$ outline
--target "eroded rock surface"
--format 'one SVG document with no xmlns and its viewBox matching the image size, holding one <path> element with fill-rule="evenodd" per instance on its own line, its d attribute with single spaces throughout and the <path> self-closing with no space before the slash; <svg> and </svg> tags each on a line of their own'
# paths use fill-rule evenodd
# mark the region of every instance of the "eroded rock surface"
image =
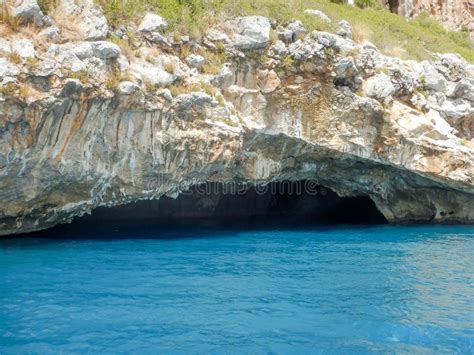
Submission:
<svg viewBox="0 0 474 355">
<path fill-rule="evenodd" d="M 474 222 L 474 104 L 472 96 L 473 67 L 456 55 L 441 55 L 428 62 L 405 61 L 383 55 L 370 43 L 354 43 L 349 36 L 320 32 L 306 33 L 297 22 L 279 32 L 299 33 L 270 43 L 270 22 L 264 17 L 237 18 L 230 25 L 237 32 L 224 34 L 219 26 L 209 30 L 209 36 L 199 43 L 160 34 L 166 42 L 151 42 L 148 31 L 137 31 L 137 48 L 131 55 L 107 40 L 88 42 L 83 39 L 58 43 L 48 42 L 46 48 L 37 48 L 32 39 L 22 38 L 34 46 L 33 51 L 12 63 L 10 53 L 17 40 L 1 39 L 0 55 L 0 235 L 40 230 L 69 221 L 98 207 L 177 195 L 189 187 L 207 181 L 258 184 L 287 180 L 313 180 L 343 196 L 369 196 L 389 222 Z M 216 70 L 206 68 L 207 60 L 216 61 L 217 54 L 225 58 Z"/>
</svg>

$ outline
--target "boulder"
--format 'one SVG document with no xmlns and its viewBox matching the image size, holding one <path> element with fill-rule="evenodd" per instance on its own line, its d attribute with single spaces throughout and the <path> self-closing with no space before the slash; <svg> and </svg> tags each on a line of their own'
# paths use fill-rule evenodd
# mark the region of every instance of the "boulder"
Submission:
<svg viewBox="0 0 474 355">
<path fill-rule="evenodd" d="M 142 81 L 158 87 L 165 87 L 171 85 L 177 78 L 175 75 L 171 74 L 166 71 L 160 66 L 154 65 L 143 60 L 139 59 L 131 63 L 130 72 L 136 76 Z"/>
<path fill-rule="evenodd" d="M 139 33 L 140 32 L 151 32 L 158 31 L 167 27 L 168 23 L 160 16 L 151 12 L 148 12 L 144 17 L 141 22 L 138 28 Z"/>
<path fill-rule="evenodd" d="M 442 75 L 430 64 L 426 62 L 423 66 L 423 72 L 420 77 L 421 84 L 428 90 L 440 92 L 444 92 L 446 87 L 446 80 L 443 75 Z"/>
<path fill-rule="evenodd" d="M 97 42 L 92 42 L 92 48 L 94 56 L 98 58 L 105 59 L 115 59 L 119 57 L 121 52 L 121 50 L 119 46 L 113 43 L 106 41 L 95 41 Z"/>
<path fill-rule="evenodd" d="M 331 20 L 326 14 L 319 10 L 311 9 L 306 9 L 304 12 L 304 13 L 312 16 L 316 16 L 320 18 L 322 20 L 328 23 L 331 23 Z"/>
<path fill-rule="evenodd" d="M 43 22 L 42 18 L 44 16 L 36 0 L 21 0 L 16 2 L 12 9 L 11 13 L 14 18 L 19 20 L 22 24 L 33 23 L 37 26 L 42 26 Z"/>
<path fill-rule="evenodd" d="M 249 50 L 265 48 L 269 45 L 270 39 L 270 30 L 271 28 L 269 20 L 265 17 L 261 16 L 246 16 L 238 19 L 238 34 L 235 35 L 234 42 L 234 46 L 242 50 Z"/>
<path fill-rule="evenodd" d="M 190 55 L 186 57 L 186 61 L 188 65 L 192 68 L 196 68 L 199 69 L 204 65 L 205 59 L 205 58 L 199 55 L 194 54 L 190 54 Z"/>
<path fill-rule="evenodd" d="M 106 38 L 108 34 L 109 30 L 108 23 L 106 18 L 103 14 L 101 8 L 97 6 L 92 6 L 83 11 L 81 18 L 81 23 L 80 28 L 82 29 L 84 40 L 100 40 Z"/>
<path fill-rule="evenodd" d="M 365 83 L 363 87 L 365 95 L 374 98 L 378 99 L 382 99 L 382 100 L 391 96 L 395 93 L 395 88 L 392 83 L 389 77 L 382 73 L 369 78 Z"/>
</svg>

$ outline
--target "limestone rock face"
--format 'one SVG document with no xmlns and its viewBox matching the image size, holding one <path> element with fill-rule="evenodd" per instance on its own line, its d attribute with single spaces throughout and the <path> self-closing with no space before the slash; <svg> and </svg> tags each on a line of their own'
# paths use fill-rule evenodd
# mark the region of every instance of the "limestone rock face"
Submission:
<svg viewBox="0 0 474 355">
<path fill-rule="evenodd" d="M 270 47 L 270 21 L 262 17 L 233 19 L 234 34 L 227 28 L 226 36 L 218 36 L 223 27 L 210 28 L 208 38 L 189 47 L 184 55 L 177 46 L 140 39 L 130 53 L 107 41 L 74 41 L 37 45 L 33 38 L 1 38 L 0 49 L 0 235 L 35 231 L 68 222 L 101 206 L 112 206 L 167 196 L 175 197 L 191 186 L 206 182 L 232 182 L 259 185 L 277 181 L 309 180 L 331 189 L 341 196 L 365 196 L 373 200 L 389 222 L 474 223 L 474 104 L 472 94 L 474 72 L 469 64 L 456 55 L 438 55 L 430 62 L 407 61 L 383 55 L 370 43 L 359 44 L 336 34 L 316 31 L 275 41 Z M 27 41 L 33 48 L 32 55 L 12 61 L 9 54 L 18 41 Z M 212 71 L 197 70 L 199 52 L 212 61 Z M 290 28 L 282 26 L 281 32 L 302 29 L 293 22 Z M 70 11 L 85 11 L 75 1 Z M 212 40 L 221 42 L 219 49 Z"/>
<path fill-rule="evenodd" d="M 471 40 L 474 40 L 474 15 L 472 2 L 464 0 L 447 0 L 443 1 L 433 0 L 409 0 L 391 1 L 389 0 L 390 8 L 399 14 L 408 18 L 416 16 L 422 13 L 427 13 L 432 17 L 442 22 L 447 29 L 452 31 L 467 30 L 470 34 Z"/>
</svg>

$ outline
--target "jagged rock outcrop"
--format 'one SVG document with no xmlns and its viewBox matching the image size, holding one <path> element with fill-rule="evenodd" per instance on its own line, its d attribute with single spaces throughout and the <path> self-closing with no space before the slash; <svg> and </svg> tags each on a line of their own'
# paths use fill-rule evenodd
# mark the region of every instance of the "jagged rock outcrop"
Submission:
<svg viewBox="0 0 474 355">
<path fill-rule="evenodd" d="M 388 0 L 386 2 L 392 11 L 397 13 L 404 17 L 409 18 L 416 16 L 422 13 L 426 13 L 437 20 L 443 23 L 446 28 L 451 31 L 456 31 L 465 30 L 469 32 L 471 40 L 474 40 L 474 4 L 469 0 Z"/>
<path fill-rule="evenodd" d="M 259 184 L 287 180 L 313 180 L 343 196 L 369 196 L 390 222 L 474 222 L 474 103 L 472 95 L 474 67 L 455 55 L 439 55 L 431 62 L 406 61 L 383 55 L 370 43 L 355 44 L 350 38 L 324 32 L 303 32 L 284 41 L 270 38 L 270 21 L 260 17 L 237 18 L 226 24 L 209 29 L 209 35 L 200 42 L 163 36 L 167 43 L 150 41 L 149 32 L 137 32 L 136 50 L 129 54 L 109 41 L 52 41 L 44 48 L 35 48 L 34 63 L 25 57 L 13 63 L 5 54 L 15 44 L 7 38 L 1 44 L 0 63 L 0 235 L 44 229 L 90 212 L 93 208 L 176 195 L 189 187 L 205 181 Z M 216 71 L 205 66 L 216 65 L 216 58 L 223 58 Z M 302 30 L 299 24 L 291 27 L 288 31 Z"/>
</svg>

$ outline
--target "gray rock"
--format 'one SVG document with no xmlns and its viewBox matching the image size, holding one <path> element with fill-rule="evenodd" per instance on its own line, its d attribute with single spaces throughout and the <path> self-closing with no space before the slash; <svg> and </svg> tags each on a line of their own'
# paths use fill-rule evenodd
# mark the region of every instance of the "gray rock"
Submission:
<svg viewBox="0 0 474 355">
<path fill-rule="evenodd" d="M 466 76 L 466 69 L 468 68 L 468 64 L 463 58 L 456 54 L 448 53 L 450 54 L 437 54 L 438 61 L 434 64 L 437 71 L 441 73 L 447 79 L 451 81 L 457 81 L 461 79 Z"/>
<path fill-rule="evenodd" d="M 100 40 L 105 38 L 108 34 L 109 30 L 108 23 L 106 18 L 103 14 L 101 8 L 97 6 L 93 6 L 84 10 L 81 17 L 81 22 L 80 26 L 82 29 L 83 35 L 85 40 Z"/>
<path fill-rule="evenodd" d="M 197 106 L 201 106 L 205 104 L 210 104 L 212 101 L 212 97 L 204 92 L 191 92 L 193 93 L 178 95 L 173 101 L 173 105 L 177 106 L 180 109 L 184 109 L 184 110 L 192 108 Z"/>
<path fill-rule="evenodd" d="M 289 29 L 282 29 L 277 32 L 278 36 L 279 39 L 287 43 L 289 43 L 293 42 L 293 32 Z"/>
<path fill-rule="evenodd" d="M 328 23 L 331 23 L 331 20 L 326 14 L 319 10 L 309 9 L 307 9 L 303 12 L 306 14 L 319 17 L 322 20 Z"/>
<path fill-rule="evenodd" d="M 447 99 L 442 104 L 440 108 L 440 113 L 443 117 L 447 118 L 460 119 L 470 115 L 474 114 L 474 108 L 467 100 L 461 99 L 457 99 L 453 100 Z"/>
<path fill-rule="evenodd" d="M 278 40 L 272 45 L 270 49 L 276 54 L 280 56 L 284 56 L 288 55 L 288 49 L 287 49 L 285 44 L 280 40 Z"/>
<path fill-rule="evenodd" d="M 391 96 L 395 93 L 395 88 L 392 83 L 389 77 L 382 73 L 376 75 L 372 77 L 367 80 L 364 86 L 364 92 L 367 96 L 378 99 L 384 99 Z"/>
<path fill-rule="evenodd" d="M 342 79 L 346 80 L 351 79 L 357 75 L 358 74 L 358 70 L 353 58 L 351 57 L 344 57 L 337 62 L 335 66 L 336 78 L 338 79 Z"/>
<path fill-rule="evenodd" d="M 347 39 L 352 39 L 353 36 L 352 31 L 352 27 L 347 21 L 343 20 L 339 22 L 340 29 L 337 32 L 337 34 Z"/>
<path fill-rule="evenodd" d="M 121 50 L 119 46 L 113 43 L 106 41 L 99 41 L 95 42 L 92 42 L 92 49 L 95 57 L 103 59 L 115 59 L 119 57 L 121 52 Z"/>
<path fill-rule="evenodd" d="M 43 14 L 36 0 L 20 0 L 15 3 L 12 10 L 12 16 L 20 20 L 24 24 L 29 23 L 33 23 L 37 26 L 43 26 Z"/>
<path fill-rule="evenodd" d="M 294 41 L 301 35 L 305 34 L 307 31 L 305 27 L 303 26 L 302 22 L 298 20 L 291 23 L 287 26 L 288 30 L 290 30 L 292 33 L 292 41 Z"/>
<path fill-rule="evenodd" d="M 70 78 L 65 80 L 64 85 L 61 91 L 60 96 L 65 97 L 79 97 L 81 93 L 82 93 L 84 88 L 80 80 L 76 79 L 72 79 Z"/>
<path fill-rule="evenodd" d="M 74 44 L 71 48 L 71 50 L 77 57 L 78 58 L 82 60 L 92 57 L 94 54 L 93 45 L 89 42 L 79 42 Z"/>
<path fill-rule="evenodd" d="M 444 92 L 446 87 L 446 80 L 443 75 L 442 75 L 437 71 L 435 69 L 432 65 L 426 62 L 423 66 L 423 74 L 421 74 L 420 80 L 424 87 L 429 90 L 440 92 Z"/>
<path fill-rule="evenodd" d="M 334 49 L 339 52 L 348 52 L 356 48 L 356 46 L 353 42 L 342 37 L 338 35 L 326 32 L 321 31 L 317 31 L 315 34 L 317 41 L 325 47 L 329 47 Z"/>
<path fill-rule="evenodd" d="M 205 58 L 199 55 L 194 54 L 190 54 L 187 58 L 186 56 L 186 61 L 190 67 L 199 69 L 204 65 L 205 59 Z"/>
<path fill-rule="evenodd" d="M 167 27 L 168 23 L 160 16 L 151 12 L 148 12 L 144 17 L 141 22 L 138 29 L 139 32 L 151 32 L 158 31 Z"/>
<path fill-rule="evenodd" d="M 238 33 L 234 39 L 234 46 L 240 49 L 244 50 L 248 50 L 259 49 L 267 47 L 269 43 L 270 39 L 270 30 L 271 28 L 269 20 L 265 17 L 261 16 L 249 16 L 238 19 Z"/>
<path fill-rule="evenodd" d="M 60 38 L 60 30 L 59 28 L 55 26 L 51 26 L 41 31 L 38 35 L 39 36 L 47 39 L 54 42 L 58 41 Z"/>
<path fill-rule="evenodd" d="M 311 57 L 315 56 L 319 56 L 323 48 L 323 46 L 317 42 L 308 38 L 303 39 L 305 40 L 298 40 L 288 46 L 288 51 L 291 56 L 296 60 L 305 60 Z"/>
<path fill-rule="evenodd" d="M 469 101 L 474 102 L 474 79 L 472 78 L 463 78 L 458 82 L 454 88 L 453 92 L 449 95 L 452 97 L 457 98 L 463 98 Z"/>
</svg>

